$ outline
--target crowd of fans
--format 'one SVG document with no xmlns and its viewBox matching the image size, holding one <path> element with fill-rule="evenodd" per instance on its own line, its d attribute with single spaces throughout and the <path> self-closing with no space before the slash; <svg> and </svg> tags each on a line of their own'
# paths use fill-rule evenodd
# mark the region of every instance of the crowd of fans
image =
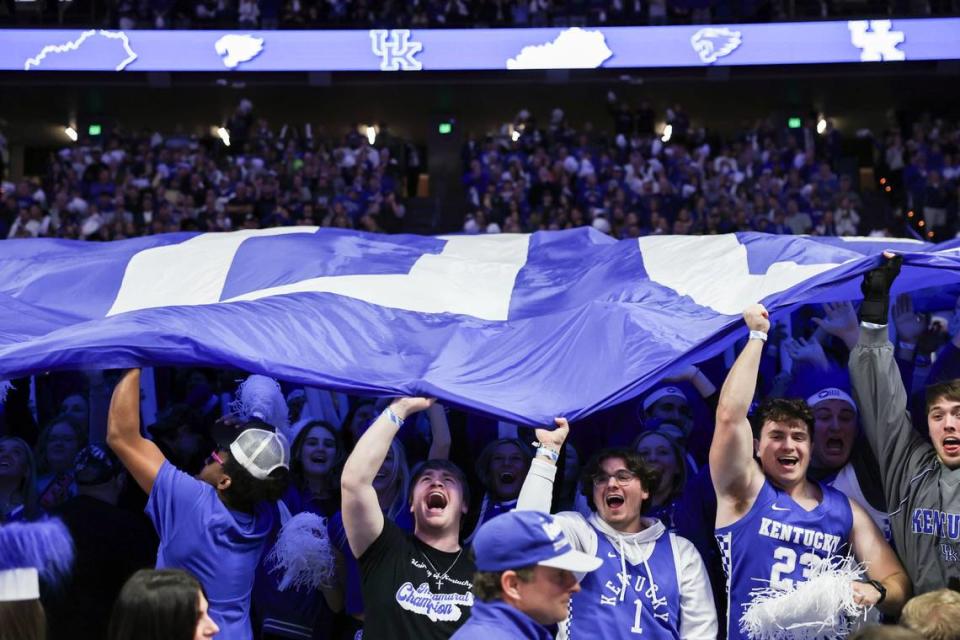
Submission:
<svg viewBox="0 0 960 640">
<path fill-rule="evenodd" d="M 43 592 L 51 638 L 100 638 L 116 625 L 134 624 L 109 618 L 145 616 L 143 609 L 161 604 L 142 593 L 145 584 L 187 585 L 196 594 L 198 585 L 185 575 L 141 573 L 120 593 L 124 580 L 161 557 L 169 564 L 174 545 L 191 549 L 185 560 L 193 563 L 203 544 L 169 540 L 193 511 L 199 526 L 219 527 L 218 515 L 207 513 L 201 490 L 182 486 L 191 475 L 211 484 L 211 468 L 227 469 L 238 488 L 219 486 L 219 499 L 232 512 L 262 515 L 259 504 L 243 502 L 258 493 L 237 478 L 242 471 L 219 457 L 237 456 L 218 433 L 274 430 L 291 443 L 282 479 L 275 489 L 282 505 L 273 517 L 276 529 L 258 535 L 259 561 L 247 569 L 254 583 L 252 599 L 245 604 L 257 638 L 299 637 L 348 638 L 363 624 L 366 570 L 354 558 L 356 524 L 341 517 L 341 477 L 347 460 L 372 429 L 397 431 L 382 466 L 366 469 L 391 532 L 414 530 L 408 503 L 422 461 L 453 460 L 463 485 L 464 516 L 454 529 L 469 541 L 480 524 L 514 508 L 534 455 L 531 430 L 434 405 L 421 416 L 411 410 L 395 420 L 391 413 L 407 405 L 282 384 L 257 375 L 245 381 L 237 371 L 157 368 L 146 388 L 145 440 L 138 429 L 140 379 L 115 392 L 116 372 L 62 373 L 15 381 L 0 409 L 0 525 L 58 516 L 73 536 L 77 555 L 75 567 L 61 589 Z M 576 423 L 559 453 L 556 487 L 543 493 L 548 509 L 590 513 L 595 506 L 579 476 L 593 468 L 582 463 L 604 447 L 625 446 L 639 455 L 651 486 L 643 513 L 692 541 L 704 559 L 723 620 L 723 578 L 712 533 L 715 504 L 707 459 L 722 382 L 730 362 L 721 354 L 662 381 L 644 396 Z M 865 507 L 889 540 L 891 532 L 877 465 L 861 435 L 846 372 L 849 343 L 843 331 L 858 322 L 852 305 L 805 306 L 773 329 L 759 364 L 758 398 L 816 396 L 819 389 L 833 390 L 823 405 L 811 398 L 814 428 L 809 477 L 828 483 L 839 482 L 848 467 L 857 476 Z M 922 394 L 925 386 L 960 375 L 960 307 L 943 310 L 930 300 L 943 292 L 941 288 L 898 298 L 891 317 L 900 375 L 918 422 L 925 419 Z M 280 523 L 303 512 L 324 517 L 324 538 L 337 558 L 323 584 L 290 589 L 271 552 L 283 546 Z M 132 438 L 152 443 L 162 464 L 145 486 L 142 467 L 124 448 L 116 423 L 126 421 Z M 224 584 L 188 565 L 203 583 L 195 617 L 211 634 L 218 625 L 205 615 L 207 598 L 222 617 Z M 942 594 L 934 599 L 944 616 L 912 613 L 918 627 L 937 623 L 960 605 Z M 243 574 L 228 555 L 207 560 L 231 576 Z M 178 485 L 192 507 L 185 512 L 165 503 Z M 296 549 L 310 558 L 312 552 L 300 538 Z M 131 405 L 119 402 L 130 391 Z M 928 635 L 937 640 L 956 636 Z"/>
<path fill-rule="evenodd" d="M 468 199 L 467 231 L 497 230 L 513 232 L 571 228 L 587 224 L 619 238 L 653 234 L 710 234 L 744 231 L 831 236 L 906 235 L 920 219 L 924 239 L 953 237 L 957 230 L 960 129 L 957 124 L 925 116 L 909 123 L 890 122 L 888 129 L 876 136 L 868 131 L 858 133 L 874 150 L 874 180 L 863 184 L 854 162 L 841 171 L 849 152 L 841 135 L 827 120 L 810 117 L 794 130 L 768 117 L 730 136 L 721 136 L 693 123 L 680 105 L 667 110 L 664 120 L 645 102 L 634 108 L 610 94 L 608 98 L 614 123 L 612 129 L 596 129 L 589 123 L 576 128 L 558 107 L 543 120 L 525 109 L 497 132 L 470 140 L 464 151 L 464 184 Z M 863 190 L 877 191 L 879 202 L 898 214 L 866 216 Z"/>
<path fill-rule="evenodd" d="M 54 26 L 64 22 L 124 29 L 163 28 L 371 28 L 425 28 L 583 26 L 744 22 L 841 18 L 849 16 L 867 17 L 948 15 L 957 11 L 957 4 L 948 0 L 936 1 L 876 0 L 866 3 L 851 4 L 821 0 L 790 2 L 779 0 L 747 0 L 736 2 L 723 2 L 707 0 L 435 0 L 419 0 L 407 3 L 390 0 L 206 0 L 202 2 L 182 2 L 175 0 L 123 0 L 116 2 L 76 1 L 59 13 L 54 2 L 48 3 L 47 12 L 39 14 L 43 22 Z M 20 23 L 28 23 L 39 16 L 33 12 L 19 15 Z M 18 16 L 15 7 L 11 8 L 5 22 L 17 22 Z"/>
<path fill-rule="evenodd" d="M 723 135 L 694 123 L 679 104 L 658 115 L 647 103 L 631 106 L 609 95 L 612 125 L 597 128 L 590 122 L 574 125 L 559 107 L 542 120 L 525 109 L 495 133 L 471 136 L 463 148 L 464 232 L 530 232 L 590 225 L 619 239 L 650 234 L 710 234 L 744 231 L 830 236 L 887 235 L 939 240 L 956 236 L 960 201 L 960 125 L 927 115 L 901 122 L 893 118 L 883 132 L 860 131 L 856 136 L 873 150 L 873 178 L 860 176 L 844 137 L 826 121 L 811 117 L 792 129 L 767 117 L 736 133 Z M 231 147 L 216 138 L 199 139 L 180 134 L 114 132 L 101 142 L 72 145 L 51 156 L 44 176 L 5 184 L 0 195 L 0 238 L 39 237 L 109 240 L 174 231 L 219 231 L 302 224 L 392 233 L 403 231 L 407 197 L 415 194 L 418 174 L 426 170 L 419 147 L 394 137 L 384 124 L 372 144 L 358 128 L 338 137 L 305 134 L 306 128 L 274 127 L 253 115 L 251 103 L 243 101 L 227 125 Z"/>
<path fill-rule="evenodd" d="M 200 139 L 176 133 L 164 135 L 147 131 L 126 133 L 118 131 L 102 142 L 69 146 L 50 158 L 45 175 L 13 185 L 7 183 L 0 205 L 0 236 L 5 237 L 52 237 L 93 240 L 110 240 L 175 231 L 221 231 L 302 224 L 375 231 L 399 231 L 406 211 L 402 195 L 407 189 L 408 172 L 418 173 L 416 151 L 382 127 L 375 146 L 356 129 L 341 136 L 305 135 L 306 129 L 272 128 L 262 119 L 254 118 L 251 103 L 243 100 L 228 124 L 230 148 L 217 138 Z"/>
</svg>

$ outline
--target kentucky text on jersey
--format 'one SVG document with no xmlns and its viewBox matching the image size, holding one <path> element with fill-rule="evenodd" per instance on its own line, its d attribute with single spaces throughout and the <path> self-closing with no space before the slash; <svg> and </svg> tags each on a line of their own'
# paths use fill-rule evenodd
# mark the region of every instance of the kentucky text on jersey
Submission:
<svg viewBox="0 0 960 640">
<path fill-rule="evenodd" d="M 912 519 L 912 533 L 931 535 L 954 540 L 960 540 L 960 514 L 945 512 L 939 510 L 918 508 L 913 510 Z"/>
<path fill-rule="evenodd" d="M 426 616 L 432 621 L 455 621 L 460 619 L 463 614 L 459 605 L 473 607 L 473 594 L 468 592 L 464 594 L 433 594 L 430 590 L 428 584 L 424 583 L 415 589 L 411 582 L 405 582 L 396 593 L 396 600 L 403 609 Z"/>
<path fill-rule="evenodd" d="M 782 523 L 763 516 L 759 529 L 759 534 L 770 538 L 802 545 L 820 551 L 831 553 L 836 553 L 841 543 L 841 537 L 819 531 Z"/>
<path fill-rule="evenodd" d="M 659 587 L 653 583 L 645 590 L 648 579 L 645 575 L 637 575 L 635 581 L 632 574 L 627 573 L 626 578 L 626 585 L 635 582 L 633 588 L 635 592 L 644 594 L 649 600 L 653 610 L 653 616 L 666 622 L 670 621 L 670 614 L 667 607 L 668 602 L 666 597 L 658 597 Z M 608 595 L 600 594 L 600 605 L 616 606 L 621 596 L 623 584 L 619 585 L 608 579 L 603 588 L 614 595 Z"/>
</svg>

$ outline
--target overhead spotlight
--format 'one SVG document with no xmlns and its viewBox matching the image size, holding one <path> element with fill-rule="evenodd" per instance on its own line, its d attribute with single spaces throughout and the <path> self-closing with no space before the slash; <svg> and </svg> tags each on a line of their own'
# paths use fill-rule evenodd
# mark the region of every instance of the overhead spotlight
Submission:
<svg viewBox="0 0 960 640">
<path fill-rule="evenodd" d="M 673 129 L 672 124 L 666 124 L 663 129 L 661 140 L 665 143 L 669 142 L 672 136 Z"/>
<path fill-rule="evenodd" d="M 77 142 L 78 138 L 78 134 L 75 128 L 71 126 L 64 127 L 64 134 L 73 142 Z"/>
<path fill-rule="evenodd" d="M 821 116 L 818 121 L 816 129 L 818 134 L 822 135 L 826 132 L 827 126 L 827 121 Z"/>
<path fill-rule="evenodd" d="M 928 237 L 932 239 L 934 237 L 934 233 L 933 231 L 929 231 L 927 235 Z"/>
<path fill-rule="evenodd" d="M 923 227 L 925 226 L 925 222 L 924 220 L 920 220 L 918 223 L 918 226 L 922 228 Z"/>
<path fill-rule="evenodd" d="M 909 210 L 907 214 L 908 218 L 913 218 L 914 214 L 915 213 L 911 210 L 910 212 Z"/>
<path fill-rule="evenodd" d="M 887 181 L 886 178 L 880 178 L 879 182 L 881 185 L 885 185 Z"/>
<path fill-rule="evenodd" d="M 217 129 L 217 134 L 224 144 L 225 146 L 229 147 L 231 143 L 230 138 L 230 134 L 228 130 L 222 126 Z"/>
<path fill-rule="evenodd" d="M 514 129 L 511 134 L 511 138 L 513 142 L 517 142 L 520 138 L 521 136 L 521 132 L 515 129 Z"/>
<path fill-rule="evenodd" d="M 370 145 L 374 145 L 377 135 L 376 129 L 373 125 L 368 125 L 365 130 L 366 136 L 368 141 Z"/>
<path fill-rule="evenodd" d="M 892 190 L 890 186 L 886 186 L 885 188 L 885 192 L 891 192 Z"/>
</svg>

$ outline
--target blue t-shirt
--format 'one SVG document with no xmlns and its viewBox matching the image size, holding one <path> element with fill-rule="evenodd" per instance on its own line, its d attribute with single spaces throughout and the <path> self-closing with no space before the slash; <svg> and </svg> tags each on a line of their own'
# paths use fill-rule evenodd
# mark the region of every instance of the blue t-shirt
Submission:
<svg viewBox="0 0 960 640">
<path fill-rule="evenodd" d="M 194 575 L 204 587 L 209 604 L 209 614 L 221 629 L 220 636 L 230 640 L 247 640 L 253 638 L 250 620 L 250 600 L 255 571 L 273 525 L 274 517 L 270 508 L 261 508 L 253 515 L 230 510 L 223 503 L 213 487 L 180 471 L 166 460 L 161 467 L 149 496 L 146 512 L 154 524 L 160 539 L 156 568 L 181 568 Z"/>
<path fill-rule="evenodd" d="M 752 599 L 754 589 L 770 586 L 787 588 L 807 580 L 818 559 L 847 554 L 850 550 L 848 544 L 853 522 L 852 510 L 848 497 L 839 491 L 820 483 L 823 496 L 820 504 L 810 511 L 805 510 L 788 495 L 765 480 L 760 492 L 750 510 L 736 523 L 715 530 L 728 580 L 729 605 L 728 614 L 728 640 L 738 640 L 747 636 L 740 632 L 740 619 Z"/>
</svg>

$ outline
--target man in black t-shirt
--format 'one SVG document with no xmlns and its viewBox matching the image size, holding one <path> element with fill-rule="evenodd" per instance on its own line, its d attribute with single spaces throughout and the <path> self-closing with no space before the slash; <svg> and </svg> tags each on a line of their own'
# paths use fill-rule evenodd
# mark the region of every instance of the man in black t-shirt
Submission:
<svg viewBox="0 0 960 640">
<path fill-rule="evenodd" d="M 415 471 L 410 486 L 411 511 L 414 517 L 414 533 L 409 535 L 383 516 L 373 482 L 387 455 L 391 442 L 407 417 L 430 406 L 434 400 L 422 398 L 402 398 L 393 402 L 360 438 L 345 464 L 341 478 L 343 522 L 349 544 L 359 564 L 365 608 L 364 635 L 372 639 L 408 638 L 446 640 L 468 619 L 473 602 L 471 587 L 475 565 L 459 541 L 461 517 L 467 512 L 469 501 L 464 474 L 457 466 L 445 460 L 429 460 Z"/>
</svg>

